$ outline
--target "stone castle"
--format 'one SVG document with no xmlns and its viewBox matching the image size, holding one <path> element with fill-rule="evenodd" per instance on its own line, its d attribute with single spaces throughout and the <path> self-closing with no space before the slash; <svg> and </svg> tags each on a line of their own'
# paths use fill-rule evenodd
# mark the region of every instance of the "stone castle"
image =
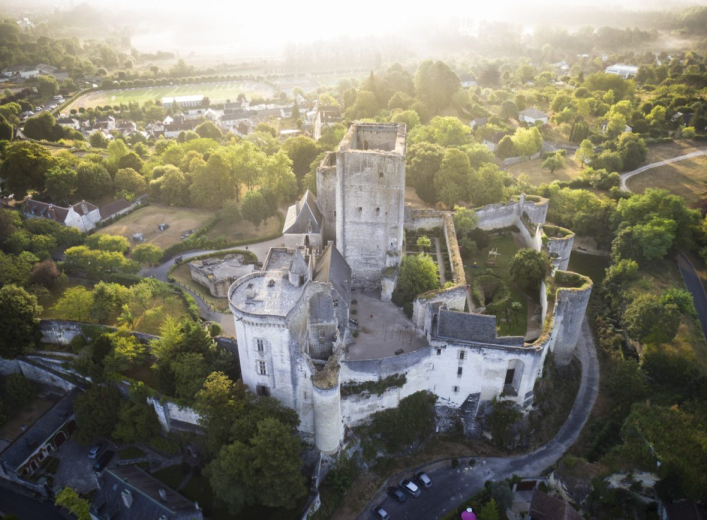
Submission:
<svg viewBox="0 0 707 520">
<path fill-rule="evenodd" d="M 317 170 L 317 198 L 309 192 L 288 210 L 284 230 L 286 247 L 269 249 L 261 270 L 238 278 L 228 290 L 229 304 L 234 317 L 243 382 L 260 395 L 272 395 L 299 413 L 301 434 L 312 439 L 323 453 L 338 451 L 346 428 L 366 422 L 373 413 L 396 406 L 402 398 L 422 390 L 436 394 L 441 429 L 461 421 L 467 435 L 479 434 L 479 421 L 495 398 L 509 399 L 526 411 L 532 406 L 535 380 L 541 376 L 546 356 L 551 351 L 558 366 L 571 362 L 592 287 L 590 279 L 566 271 L 574 234 L 555 226 L 544 226 L 548 200 L 521 196 L 517 200 L 476 209 L 480 228 L 488 230 L 516 227 L 526 247 L 549 252 L 555 267 L 551 291 L 543 284 L 540 291 L 541 331 L 537 338 L 497 337 L 496 316 L 464 312 L 468 289 L 451 213 L 405 208 L 405 162 L 406 130 L 403 124 L 356 123 L 352 125 L 337 151 L 328 153 Z M 390 301 L 404 249 L 404 230 L 442 228 L 452 271 L 452 284 L 416 297 L 411 320 Z M 370 392 L 366 383 L 377 383 L 381 392 Z"/>
</svg>

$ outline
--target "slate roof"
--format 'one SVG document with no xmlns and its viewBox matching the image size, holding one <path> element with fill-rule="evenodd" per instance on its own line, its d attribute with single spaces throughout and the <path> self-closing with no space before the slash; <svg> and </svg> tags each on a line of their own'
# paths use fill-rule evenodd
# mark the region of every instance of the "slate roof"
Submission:
<svg viewBox="0 0 707 520">
<path fill-rule="evenodd" d="M 530 117 L 535 119 L 546 118 L 549 116 L 535 107 L 533 107 L 524 110 L 520 112 L 520 115 Z"/>
<path fill-rule="evenodd" d="M 316 197 L 307 189 L 301 200 L 297 202 L 289 208 L 286 216 L 283 234 L 289 234 L 319 233 L 322 230 L 323 216 L 320 210 Z"/>
<path fill-rule="evenodd" d="M 294 254 L 292 258 L 292 262 L 290 266 L 290 272 L 297 275 L 305 275 L 308 271 L 308 267 L 299 249 L 297 249 Z"/>
<path fill-rule="evenodd" d="M 486 343 L 496 341 L 496 316 L 486 315 L 471 314 L 440 309 L 438 316 L 437 327 L 437 337 L 452 338 L 470 341 Z"/>
<path fill-rule="evenodd" d="M 84 216 L 92 211 L 99 209 L 98 207 L 83 200 L 78 203 L 71 206 L 73 210 L 77 212 L 80 216 Z"/>
<path fill-rule="evenodd" d="M 97 491 L 92 503 L 91 512 L 98 518 L 102 520 L 157 520 L 161 518 L 168 520 L 203 520 L 203 512 L 193 503 L 151 475 L 136 466 L 125 466 L 105 470 L 100 477 L 100 487 Z M 126 504 L 124 496 L 129 494 L 132 501 L 129 508 Z M 164 500 L 160 494 L 160 490 L 163 490 Z"/>
<path fill-rule="evenodd" d="M 51 204 L 33 200 L 34 199 L 27 199 L 23 207 L 23 212 L 26 214 L 50 219 L 60 223 L 64 223 L 68 214 L 68 208 L 65 208 Z"/>
<path fill-rule="evenodd" d="M 313 279 L 319 282 L 331 283 L 348 306 L 351 300 L 351 269 L 346 261 L 339 251 L 338 251 L 331 242 L 316 262 Z"/>
<path fill-rule="evenodd" d="M 569 504 L 559 499 L 550 496 L 535 489 L 531 502 L 529 512 L 530 520 L 583 520 L 583 517 Z"/>
<path fill-rule="evenodd" d="M 79 388 L 74 388 L 61 399 L 57 404 L 38 419 L 17 439 L 0 455 L 3 466 L 16 471 L 32 454 L 42 444 L 68 420 L 73 414 L 73 404 L 75 399 L 81 391 Z"/>
<path fill-rule="evenodd" d="M 117 213 L 126 209 L 132 204 L 124 198 L 120 199 L 105 205 L 100 208 L 100 215 L 101 221 L 111 217 Z"/>
<path fill-rule="evenodd" d="M 491 136 L 484 139 L 484 141 L 487 141 L 494 144 L 498 144 L 506 135 L 510 135 L 506 132 L 500 131 L 495 133 Z"/>
</svg>

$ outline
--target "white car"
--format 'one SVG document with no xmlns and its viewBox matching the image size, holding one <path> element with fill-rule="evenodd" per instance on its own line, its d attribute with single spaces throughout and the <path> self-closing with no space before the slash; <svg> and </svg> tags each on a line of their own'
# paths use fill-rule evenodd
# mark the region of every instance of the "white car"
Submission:
<svg viewBox="0 0 707 520">
<path fill-rule="evenodd" d="M 427 488 L 431 488 L 432 486 L 432 482 L 428 475 L 424 472 L 419 472 L 415 474 L 415 479 L 422 487 Z"/>
<path fill-rule="evenodd" d="M 402 479 L 399 484 L 401 488 L 414 497 L 420 496 L 421 490 L 415 483 L 408 479 Z"/>
</svg>

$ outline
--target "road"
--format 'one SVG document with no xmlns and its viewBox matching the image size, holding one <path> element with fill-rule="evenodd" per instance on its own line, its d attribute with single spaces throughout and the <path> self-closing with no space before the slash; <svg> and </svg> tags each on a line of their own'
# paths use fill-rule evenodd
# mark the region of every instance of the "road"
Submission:
<svg viewBox="0 0 707 520">
<path fill-rule="evenodd" d="M 597 397 L 599 386 L 599 365 L 590 329 L 585 317 L 576 354 L 582 365 L 581 382 L 575 402 L 567 419 L 557 434 L 550 442 L 533 452 L 517 456 L 502 458 L 491 458 L 479 460 L 473 468 L 468 467 L 468 459 L 463 459 L 458 469 L 452 469 L 449 461 L 440 461 L 414 470 L 424 469 L 433 481 L 433 488 L 424 490 L 419 498 L 409 497 L 405 503 L 399 504 L 385 495 L 385 489 L 405 476 L 409 476 L 410 472 L 392 477 L 382 488 L 359 515 L 356 520 L 368 520 L 372 517 L 370 511 L 373 506 L 382 503 L 393 519 L 416 520 L 430 520 L 440 518 L 455 508 L 466 499 L 480 490 L 486 480 L 496 480 L 509 478 L 514 474 L 524 477 L 537 477 L 558 461 L 567 450 L 577 439 L 588 419 Z"/>
<path fill-rule="evenodd" d="M 627 185 L 627 181 L 633 176 L 651 169 L 688 159 L 707 154 L 707 149 L 701 149 L 691 153 L 665 160 L 652 163 L 641 167 L 635 170 L 621 174 L 621 190 L 626 191 L 631 191 Z"/>
<path fill-rule="evenodd" d="M 65 518 L 57 508 L 49 503 L 40 501 L 36 499 L 29 497 L 25 494 L 16 492 L 0 485 L 0 516 L 12 514 L 23 520 L 64 520 Z"/>
<path fill-rule="evenodd" d="M 680 252 L 677 258 L 677 263 L 684 280 L 687 288 L 692 295 L 694 303 L 702 329 L 706 338 L 707 336 L 707 297 L 700 279 L 688 258 Z"/>
</svg>

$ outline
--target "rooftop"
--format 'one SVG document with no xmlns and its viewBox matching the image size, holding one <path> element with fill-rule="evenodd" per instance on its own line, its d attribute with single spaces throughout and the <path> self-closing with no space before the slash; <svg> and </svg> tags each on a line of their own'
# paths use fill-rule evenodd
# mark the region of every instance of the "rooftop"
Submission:
<svg viewBox="0 0 707 520">
<path fill-rule="evenodd" d="M 340 143 L 340 151 L 364 151 L 391 152 L 405 156 L 406 125 L 401 123 L 360 123 L 358 122 L 351 125 L 346 135 Z"/>
<path fill-rule="evenodd" d="M 583 517 L 570 505 L 562 500 L 553 497 L 535 489 L 529 511 L 530 517 L 534 520 L 582 520 Z"/>
<path fill-rule="evenodd" d="M 548 117 L 548 115 L 535 107 L 531 107 L 520 112 L 520 114 L 526 116 L 534 118 L 541 118 Z"/>
<path fill-rule="evenodd" d="M 453 339 L 477 343 L 493 344 L 509 346 L 524 346 L 524 338 L 520 336 L 508 336 L 498 337 L 496 327 L 496 317 L 492 315 L 471 314 L 440 309 L 437 318 L 437 328 L 435 334 L 437 338 Z"/>
<path fill-rule="evenodd" d="M 274 269 L 245 276 L 234 283 L 230 290 L 230 303 L 238 309 L 246 313 L 286 317 L 302 295 L 304 286 L 296 287 L 290 283 L 286 273 L 289 265 L 281 269 Z"/>
<path fill-rule="evenodd" d="M 201 260 L 195 260 L 188 263 L 190 270 L 194 270 L 216 281 L 227 279 L 235 280 L 254 271 L 254 264 L 245 264 L 243 255 L 237 254 L 230 254 L 220 258 L 209 258 Z"/>
<path fill-rule="evenodd" d="M 428 346 L 426 338 L 415 330 L 414 326 L 401 309 L 391 303 L 381 302 L 379 293 L 365 292 L 355 292 L 351 295 L 357 302 L 354 307 L 358 310 L 358 314 L 351 317 L 357 320 L 360 328 L 358 336 L 353 344 L 349 345 L 346 359 L 350 361 L 377 359 L 395 356 L 401 348 L 405 354 Z"/>
<path fill-rule="evenodd" d="M 301 199 L 289 207 L 285 221 L 283 234 L 291 234 L 317 233 L 321 231 L 323 221 L 323 217 L 321 213 L 315 196 L 308 189 Z"/>
<path fill-rule="evenodd" d="M 168 520 L 200 520 L 204 517 L 202 511 L 193 503 L 151 475 L 136 466 L 125 466 L 105 470 L 101 476 L 101 484 L 94 498 L 91 510 L 99 519 L 122 520 L 155 520 L 161 518 Z"/>
</svg>

